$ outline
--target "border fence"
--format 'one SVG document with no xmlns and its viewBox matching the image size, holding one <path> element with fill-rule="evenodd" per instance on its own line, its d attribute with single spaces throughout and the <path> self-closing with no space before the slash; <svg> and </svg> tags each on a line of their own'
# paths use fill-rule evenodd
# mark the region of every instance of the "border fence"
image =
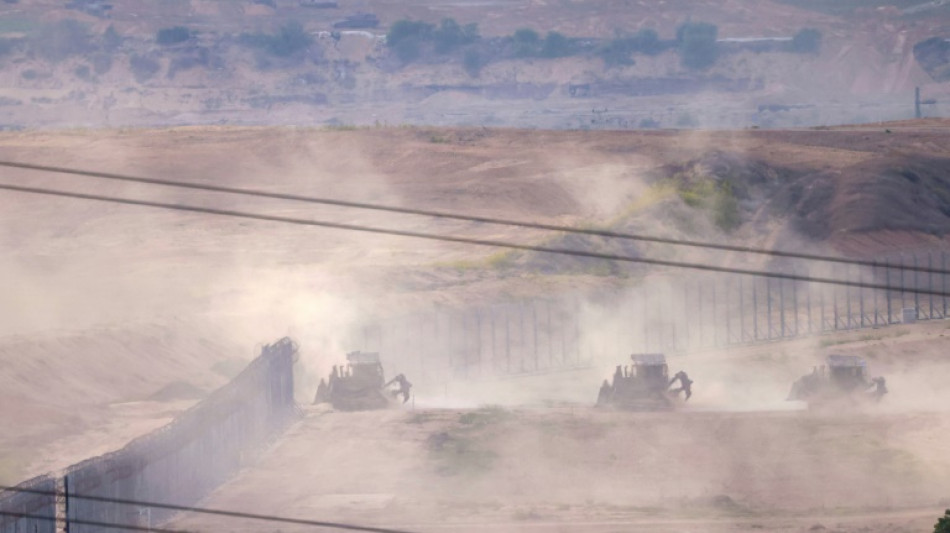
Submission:
<svg viewBox="0 0 950 533">
<path fill-rule="evenodd" d="M 35 492 L 0 492 L 0 522 L 0 533 L 56 533 L 56 520 L 57 500 L 56 496 L 57 482 L 56 478 L 45 474 L 19 484 L 16 488 Z"/>
<path fill-rule="evenodd" d="M 117 529 L 93 524 L 148 527 L 171 518 L 175 511 L 147 508 L 107 500 L 119 499 L 185 506 L 195 504 L 237 472 L 253 453 L 261 448 L 290 422 L 295 414 L 293 368 L 296 347 L 290 339 L 286 338 L 263 348 L 261 355 L 229 383 L 178 417 L 170 424 L 133 441 L 118 451 L 84 461 L 68 468 L 61 479 L 46 475 L 15 487 L 37 492 L 0 492 L 0 533 L 54 532 L 57 516 L 64 517 L 70 533 L 106 533 Z M 62 510 L 58 508 L 56 495 L 59 480 L 63 488 Z M 22 515 L 41 515 L 41 518 L 27 519 Z"/>
<path fill-rule="evenodd" d="M 943 319 L 950 316 L 950 277 L 946 273 L 950 257 L 945 251 L 909 253 L 880 259 L 875 266 L 823 265 L 818 276 L 882 286 L 874 289 L 733 274 L 699 274 L 692 276 L 653 275 L 637 286 L 606 294 L 528 299 L 468 307 L 441 307 L 404 316 L 367 322 L 355 330 L 347 341 L 348 349 L 376 350 L 422 379 L 461 379 L 549 372 L 589 365 L 594 359 L 617 359 L 636 352 L 661 352 L 676 353 L 792 339 L 838 331 L 885 327 L 910 321 Z M 779 263 L 772 265 L 775 272 L 806 274 Z M 913 268 L 928 268 L 932 272 L 922 272 Z"/>
</svg>

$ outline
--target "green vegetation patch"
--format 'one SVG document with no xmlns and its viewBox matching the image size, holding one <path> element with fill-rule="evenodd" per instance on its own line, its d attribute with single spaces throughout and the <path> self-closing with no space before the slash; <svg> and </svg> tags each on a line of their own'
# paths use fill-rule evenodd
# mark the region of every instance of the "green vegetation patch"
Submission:
<svg viewBox="0 0 950 533">
<path fill-rule="evenodd" d="M 262 33 L 251 34 L 247 33 L 241 35 L 238 39 L 239 43 L 250 48 L 256 49 L 276 58 L 288 58 L 299 55 L 313 44 L 313 39 L 299 22 L 293 21 L 284 25 L 276 32 L 272 34 Z"/>
<path fill-rule="evenodd" d="M 432 434 L 427 441 L 430 459 L 433 463 L 438 474 L 444 476 L 477 476 L 493 469 L 498 456 L 486 443 L 492 435 L 496 434 L 497 427 L 514 417 L 511 412 L 495 405 L 460 414 L 457 426 L 453 429 Z"/>
<path fill-rule="evenodd" d="M 939 518 L 936 524 L 935 523 L 934 533 L 950 533 L 950 509 L 947 509 L 943 517 Z"/>
<path fill-rule="evenodd" d="M 489 471 L 494 467 L 498 454 L 487 448 L 478 436 L 462 432 L 440 432 L 432 435 L 428 438 L 429 458 L 435 465 L 435 469 L 438 474 L 446 477 L 479 475 Z"/>
<path fill-rule="evenodd" d="M 459 423 L 464 426 L 468 426 L 478 428 L 504 422 L 512 418 L 512 413 L 499 406 L 488 406 L 477 410 L 461 414 L 459 418 Z"/>
<path fill-rule="evenodd" d="M 156 35 L 156 42 L 161 45 L 170 45 L 185 42 L 192 38 L 192 33 L 188 28 L 181 26 L 177 26 L 175 27 L 160 29 Z"/>
<path fill-rule="evenodd" d="M 676 41 L 681 58 L 681 62 L 684 67 L 695 70 L 705 69 L 713 65 L 718 57 L 717 39 L 718 35 L 718 27 L 712 24 L 701 22 L 687 22 L 678 27 Z"/>
<path fill-rule="evenodd" d="M 742 223 L 738 200 L 734 194 L 731 185 L 726 181 L 716 181 L 712 179 L 701 179 L 690 183 L 684 183 L 679 186 L 677 192 L 682 200 L 691 207 L 708 211 L 717 227 L 727 232 L 731 232 Z"/>
</svg>

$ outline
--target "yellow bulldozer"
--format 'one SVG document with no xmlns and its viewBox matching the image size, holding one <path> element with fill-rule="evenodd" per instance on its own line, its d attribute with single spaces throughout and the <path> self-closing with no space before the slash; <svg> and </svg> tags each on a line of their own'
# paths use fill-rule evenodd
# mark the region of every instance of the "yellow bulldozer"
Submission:
<svg viewBox="0 0 950 533">
<path fill-rule="evenodd" d="M 313 403 L 330 403 L 335 410 L 352 411 L 383 409 L 397 404 L 401 395 L 403 403 L 409 402 L 412 384 L 401 374 L 390 380 L 385 382 L 384 371 L 378 353 L 354 351 L 346 354 L 346 365 L 335 365 L 328 379 L 321 379 Z"/>
<path fill-rule="evenodd" d="M 612 381 L 605 380 L 600 389 L 597 402 L 597 407 L 610 407 L 629 410 L 666 410 L 674 408 L 682 391 L 685 401 L 692 396 L 692 381 L 685 372 L 681 371 L 669 378 L 668 369 L 664 353 L 631 354 L 632 365 L 626 366 L 617 365 Z M 673 387 L 679 381 L 679 387 Z"/>
<path fill-rule="evenodd" d="M 868 378 L 867 362 L 862 357 L 843 355 L 829 355 L 824 365 L 814 366 L 811 373 L 800 378 L 794 382 L 787 398 L 790 401 L 804 401 L 811 407 L 818 407 L 830 405 L 846 405 L 864 401 L 879 401 L 888 392 L 885 377 Z"/>
</svg>

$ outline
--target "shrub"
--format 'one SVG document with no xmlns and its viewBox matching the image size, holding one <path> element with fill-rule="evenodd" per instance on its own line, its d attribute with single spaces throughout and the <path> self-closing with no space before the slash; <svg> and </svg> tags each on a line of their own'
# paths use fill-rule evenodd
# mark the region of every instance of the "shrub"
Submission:
<svg viewBox="0 0 950 533">
<path fill-rule="evenodd" d="M 721 184 L 714 197 L 712 208 L 714 223 L 721 229 L 727 232 L 731 232 L 741 224 L 741 218 L 738 201 L 732 191 L 731 187 L 727 184 Z"/>
<path fill-rule="evenodd" d="M 103 53 L 92 55 L 91 58 L 93 69 L 97 75 L 103 75 L 110 71 L 112 66 L 113 60 L 111 55 Z"/>
<path fill-rule="evenodd" d="M 632 39 L 632 47 L 634 51 L 649 55 L 656 55 L 662 52 L 666 47 L 660 39 L 658 34 L 655 30 L 648 28 L 642 28 Z"/>
<path fill-rule="evenodd" d="M 0 39 L 0 55 L 5 55 L 13 51 L 16 46 L 17 41 L 13 39 Z"/>
<path fill-rule="evenodd" d="M 242 34 L 237 41 L 243 45 L 261 50 L 272 56 L 284 58 L 295 56 L 310 47 L 313 41 L 311 37 L 299 22 L 293 21 L 283 26 L 274 34 L 257 33 L 253 34 Z M 260 58 L 259 64 L 264 64 L 268 63 L 265 59 Z"/>
<path fill-rule="evenodd" d="M 434 30 L 431 34 L 435 47 L 437 53 L 444 54 L 453 51 L 459 47 L 476 41 L 479 37 L 478 33 L 477 24 L 468 24 L 464 27 L 460 26 L 454 19 L 447 18 L 442 20 L 439 28 Z"/>
<path fill-rule="evenodd" d="M 521 44 L 528 44 L 535 45 L 540 42 L 540 36 L 535 30 L 528 28 L 522 28 L 515 31 L 513 38 L 514 42 Z"/>
<path fill-rule="evenodd" d="M 156 60 L 147 56 L 134 55 L 130 57 L 130 67 L 133 74 L 138 82 L 142 83 L 153 77 L 161 68 L 160 63 Z"/>
<path fill-rule="evenodd" d="M 623 65 L 632 65 L 636 62 L 630 57 L 634 53 L 641 53 L 647 55 L 655 55 L 660 53 L 667 47 L 659 38 L 656 31 L 645 27 L 632 36 L 619 37 L 610 41 L 596 52 L 604 61 L 607 67 Z"/>
<path fill-rule="evenodd" d="M 704 69 L 714 64 L 718 56 L 717 43 L 718 28 L 714 25 L 707 23 L 690 23 L 683 23 L 677 30 L 677 42 L 683 66 L 692 69 Z"/>
<path fill-rule="evenodd" d="M 569 56 L 574 53 L 574 46 L 571 40 L 562 34 L 557 32 L 552 31 L 547 34 L 541 49 L 540 56 L 547 58 L 556 58 Z"/>
<path fill-rule="evenodd" d="M 313 41 L 312 37 L 308 34 L 299 22 L 293 21 L 281 27 L 278 33 L 270 38 L 267 48 L 268 52 L 277 57 L 289 57 L 310 47 Z"/>
<path fill-rule="evenodd" d="M 81 80 L 86 81 L 92 81 L 91 71 L 88 65 L 80 65 L 74 69 L 74 75 Z"/>
<path fill-rule="evenodd" d="M 467 50 L 463 58 L 463 65 L 467 73 L 472 77 L 478 77 L 482 69 L 487 62 L 485 60 L 479 52 L 475 50 Z"/>
<path fill-rule="evenodd" d="M 515 55 L 519 57 L 527 57 L 536 55 L 540 49 L 541 39 L 537 32 L 528 28 L 523 28 L 515 31 L 511 38 L 515 45 Z"/>
<path fill-rule="evenodd" d="M 434 29 L 433 25 L 425 22 L 408 20 L 403 19 L 395 22 L 391 27 L 387 35 L 387 45 L 394 47 L 405 41 L 414 40 L 419 41 L 428 39 Z"/>
<path fill-rule="evenodd" d="M 117 50 L 121 46 L 123 39 L 115 29 L 113 25 L 110 25 L 105 31 L 101 37 L 100 41 L 101 43 L 101 47 L 104 52 L 111 53 Z"/>
<path fill-rule="evenodd" d="M 934 533 L 950 533 L 950 509 L 947 509 L 943 517 L 939 518 L 937 523 L 935 524 Z"/>
<path fill-rule="evenodd" d="M 52 62 L 59 62 L 73 55 L 86 53 L 92 48 L 90 38 L 85 26 L 77 21 L 70 19 L 65 19 L 57 23 L 41 26 L 31 39 L 30 46 L 38 55 Z"/>
<path fill-rule="evenodd" d="M 402 63 L 409 63 L 416 59 L 420 56 L 421 52 L 420 48 L 422 43 L 430 39 L 434 29 L 434 25 L 420 21 L 401 20 L 394 23 L 387 34 L 387 44 L 396 54 Z"/>
<path fill-rule="evenodd" d="M 812 28 L 806 28 L 799 31 L 793 38 L 791 45 L 791 51 L 798 53 L 812 53 L 817 54 L 821 48 L 822 35 L 819 30 Z"/>
<path fill-rule="evenodd" d="M 180 26 L 161 29 L 156 33 L 156 42 L 161 45 L 169 45 L 181 43 L 189 40 L 192 36 L 191 31 L 184 27 Z"/>
<path fill-rule="evenodd" d="M 596 54 L 601 57 L 608 68 L 611 67 L 636 64 L 631 57 L 632 51 L 629 46 L 629 39 L 620 38 L 612 40 L 597 50 Z"/>
</svg>

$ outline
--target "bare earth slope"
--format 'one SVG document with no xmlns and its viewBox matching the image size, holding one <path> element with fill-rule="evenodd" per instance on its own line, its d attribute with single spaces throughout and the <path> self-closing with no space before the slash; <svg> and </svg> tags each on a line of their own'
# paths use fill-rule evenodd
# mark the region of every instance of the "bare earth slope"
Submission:
<svg viewBox="0 0 950 533">
<path fill-rule="evenodd" d="M 305 416 L 262 459 L 208 499 L 205 506 L 222 509 L 253 509 L 264 514 L 402 528 L 417 531 L 777 531 L 900 532 L 925 531 L 946 504 L 950 458 L 942 441 L 950 427 L 945 392 L 926 375 L 946 375 L 950 364 L 943 353 L 945 324 L 932 324 L 887 333 L 869 342 L 847 334 L 825 340 L 834 345 L 819 352 L 872 354 L 872 369 L 888 375 L 893 393 L 881 404 L 869 408 L 825 413 L 774 408 L 786 392 L 777 369 L 806 368 L 814 355 L 801 342 L 734 349 L 727 353 L 695 354 L 678 360 L 697 380 L 696 405 L 675 413 L 632 413 L 595 410 L 587 404 L 568 408 L 490 407 L 475 410 L 427 409 L 362 413 L 329 412 L 324 406 L 307 407 Z M 192 515 L 175 521 L 174 526 L 201 531 L 259 531 L 272 528 L 295 532 L 294 526 L 238 521 Z M 716 391 L 731 375 L 738 398 L 749 385 L 758 398 L 747 396 L 728 410 Z M 596 389 L 596 380 L 578 379 L 546 397 L 564 396 L 582 388 Z M 484 382 L 479 390 L 491 399 L 505 384 Z M 442 391 L 419 391 L 436 395 L 428 400 L 437 402 Z"/>
<path fill-rule="evenodd" d="M 5 481 L 59 467 L 112 448 L 165 421 L 222 381 L 241 360 L 254 356 L 258 344 L 291 334 L 302 344 L 302 374 L 311 377 L 335 363 L 343 349 L 341 338 L 366 313 L 396 314 L 434 303 L 457 304 L 606 287 L 633 281 L 596 270 L 550 274 L 526 262 L 499 268 L 491 249 L 339 232 L 5 192 L 0 193 L 0 293 L 6 302 L 0 322 L 0 475 Z M 945 159 L 950 158 L 944 121 L 839 130 L 786 132 L 536 132 L 523 130 L 396 128 L 319 130 L 295 127 L 5 133 L 0 137 L 2 159 L 563 224 L 593 224 L 645 232 L 811 250 L 838 250 L 864 255 L 901 248 L 941 245 L 950 220 L 944 212 Z M 495 506 L 483 491 L 508 462 L 506 442 L 487 440 L 485 453 L 463 451 L 462 467 L 476 469 L 471 479 L 431 472 L 431 435 L 502 428 L 518 448 L 545 442 L 546 423 L 571 436 L 519 471 L 527 480 L 563 466 L 572 478 L 591 472 L 606 477 L 612 465 L 627 465 L 627 441 L 657 451 L 668 435 L 676 454 L 656 457 L 645 479 L 663 489 L 667 473 L 697 477 L 662 501 L 606 481 L 638 507 L 660 507 L 658 520 L 681 520 L 682 502 L 713 502 L 709 513 L 767 513 L 771 509 L 815 516 L 835 507 L 851 509 L 934 506 L 946 455 L 930 444 L 947 424 L 919 402 L 898 403 L 905 410 L 847 420 L 798 418 L 798 414 L 712 414 L 708 420 L 690 412 L 670 419 L 630 416 L 614 423 L 604 414 L 590 414 L 592 435 L 604 435 L 604 447 L 571 466 L 565 457 L 585 454 L 583 421 L 575 436 L 569 411 L 487 413 L 491 424 L 461 423 L 464 413 L 439 412 L 414 424 L 392 413 L 356 418 L 363 429 L 353 429 L 347 438 L 389 442 L 393 454 L 416 462 L 396 470 L 386 483 L 399 485 L 404 473 L 421 464 L 421 480 L 446 478 L 449 487 L 463 495 L 470 484 L 478 505 Z M 552 235 L 480 224 L 446 222 L 0 169 L 0 182 L 459 235 L 548 243 Z M 819 498 L 795 469 L 782 470 L 792 479 L 774 496 L 758 494 L 788 447 L 806 448 L 798 464 L 819 462 L 839 487 L 866 487 L 883 478 L 900 489 L 897 492 L 856 489 L 854 502 Z M 716 454 L 704 462 L 716 466 L 690 474 L 673 459 L 723 434 L 739 433 L 744 443 L 759 442 L 759 430 L 775 436 L 746 486 L 734 480 L 743 458 Z M 748 197 L 739 198 L 739 224 L 731 233 L 713 225 L 709 212 L 683 201 L 683 184 L 720 183 L 724 179 L 748 188 Z M 556 515 L 561 509 L 532 510 L 531 486 L 504 479 L 507 495 L 521 507 L 496 511 L 501 518 Z M 769 375 L 768 390 L 783 388 L 814 361 L 766 361 L 755 372 Z M 939 389 L 940 370 L 927 375 L 932 359 L 909 359 L 920 365 L 916 375 L 895 381 L 893 396 L 925 383 L 927 392 Z M 297 428 L 305 440 L 322 429 L 344 427 L 350 419 L 314 412 Z M 732 366 L 728 373 L 715 374 L 718 361 L 730 354 L 711 355 L 707 362 L 697 355 L 710 383 L 730 382 L 742 369 Z M 359 479 L 332 494 L 398 493 L 396 489 L 368 489 Z M 717 409 L 736 402 L 721 389 L 696 406 Z M 888 357 L 890 347 L 879 347 L 883 373 L 894 376 L 900 361 Z M 412 501 L 430 501 L 430 488 L 407 481 Z M 830 449 L 855 451 L 855 439 L 869 444 L 856 455 L 821 459 Z M 608 493 L 590 505 L 599 521 L 613 504 Z M 799 203 L 779 202 L 793 186 L 801 188 Z M 404 515 L 403 521 L 431 521 L 429 511 Z M 587 386 L 572 388 L 569 400 L 589 397 Z M 549 493 L 558 506 L 576 493 Z M 729 265 L 736 257 L 706 257 L 705 260 Z M 391 431 L 386 437 L 370 432 L 376 423 Z M 444 455 L 464 441 L 444 441 Z M 333 459 L 310 464 L 314 472 L 325 468 Z M 310 444 L 286 444 L 301 454 Z M 938 336 L 925 342 L 931 348 L 943 345 Z M 816 353 L 814 345 L 801 346 L 802 355 Z M 480 467 L 494 465 L 478 482 Z"/>
</svg>

